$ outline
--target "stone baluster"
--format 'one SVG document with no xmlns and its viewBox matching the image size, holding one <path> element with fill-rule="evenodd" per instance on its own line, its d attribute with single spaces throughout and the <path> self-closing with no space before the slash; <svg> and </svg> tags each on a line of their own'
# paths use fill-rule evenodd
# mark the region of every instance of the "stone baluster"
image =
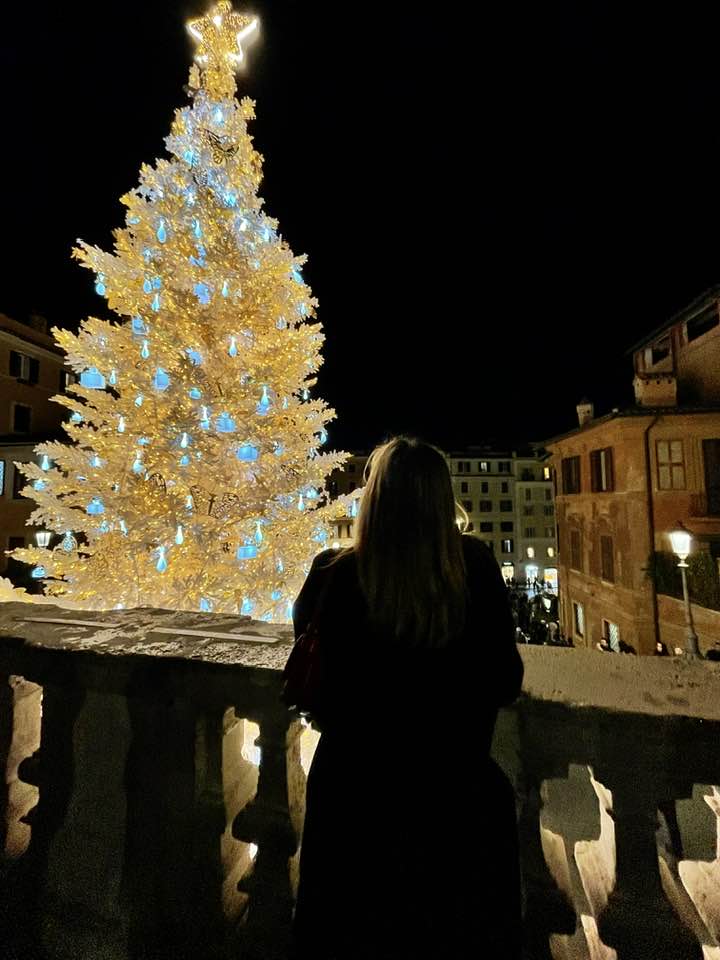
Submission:
<svg viewBox="0 0 720 960">
<path fill-rule="evenodd" d="M 551 712 L 540 721 L 533 713 L 531 705 L 525 703 L 518 708 L 519 718 L 520 771 L 516 788 L 519 801 L 518 834 L 524 897 L 524 954 L 532 960 L 552 960 L 549 944 L 550 934 L 573 934 L 577 920 L 574 908 L 556 882 L 547 865 L 541 841 L 542 781 L 549 778 L 567 776 L 569 756 L 565 750 L 548 752 L 546 744 L 551 734 L 553 716 Z M 560 722 L 566 721 L 567 717 L 561 716 Z"/>
<path fill-rule="evenodd" d="M 261 726 L 257 742 L 261 749 L 261 759 L 256 797 L 238 814 L 234 822 L 233 834 L 238 840 L 258 846 L 253 869 L 241 882 L 241 889 L 250 895 L 244 939 L 243 960 L 286 960 L 289 948 L 294 895 L 290 875 L 291 859 L 296 852 L 299 840 L 297 826 L 302 817 L 296 787 L 303 786 L 303 778 L 297 774 L 300 764 L 300 737 L 303 729 L 300 720 L 294 720 L 278 699 L 277 691 L 271 690 L 267 698 L 267 705 L 260 716 L 251 718 Z"/>
<path fill-rule="evenodd" d="M 6 774 L 9 760 L 13 736 L 14 720 L 14 694 L 11 679 L 7 674 L 0 674 L 0 770 L 4 774 L 0 779 L 0 870 L 7 854 L 6 847 L 9 807 L 9 786 Z"/>
<path fill-rule="evenodd" d="M 576 915 L 574 909 L 556 883 L 547 865 L 543 851 L 540 832 L 542 804 L 540 780 L 526 784 L 518 822 L 519 847 L 521 855 L 521 868 L 525 898 L 524 921 L 524 944 L 527 956 L 535 960 L 552 960 L 549 944 L 551 934 L 572 934 L 576 927 Z"/>
<path fill-rule="evenodd" d="M 14 920 L 10 894 L 12 880 L 9 868 L 11 864 L 7 858 L 7 844 L 9 809 L 9 786 L 7 773 L 12 742 L 14 702 L 13 690 L 10 684 L 10 677 L 6 674 L 0 674 L 0 770 L 3 774 L 0 778 L 0 840 L 2 844 L 0 848 L 0 942 L 9 943 Z"/>
<path fill-rule="evenodd" d="M 223 709 L 209 709 L 203 715 L 191 701 L 176 696 L 167 666 L 160 662 L 137 668 L 128 687 L 128 705 L 132 735 L 127 765 L 127 827 L 123 885 L 129 914 L 129 950 L 132 957 L 157 960 L 201 957 L 205 960 L 223 956 L 225 931 L 221 906 L 222 870 L 219 843 L 225 826 L 222 786 L 222 764 Z"/>
<path fill-rule="evenodd" d="M 31 828 L 30 842 L 13 884 L 12 899 L 18 920 L 27 943 L 34 943 L 41 930 L 40 916 L 47 907 L 49 860 L 54 838 L 64 823 L 72 797 L 76 771 L 74 762 L 73 739 L 75 725 L 85 698 L 85 690 L 77 684 L 73 666 L 58 658 L 53 665 L 50 677 L 43 678 L 42 720 L 39 751 L 19 764 L 19 779 L 38 787 L 38 802 L 23 819 Z"/>
<path fill-rule="evenodd" d="M 643 763 L 643 751 L 652 755 L 652 746 L 638 736 L 634 747 L 626 741 L 623 745 L 623 763 L 618 763 L 617 756 L 609 764 L 597 764 L 596 777 L 611 787 L 616 849 L 616 883 L 598 923 L 599 933 L 603 942 L 617 951 L 620 960 L 646 960 L 650 956 L 655 960 L 703 960 L 702 948 L 693 934 L 682 922 L 669 903 L 664 893 L 660 877 L 656 836 L 658 825 L 658 793 L 662 788 L 657 779 L 658 769 L 653 763 Z"/>
</svg>

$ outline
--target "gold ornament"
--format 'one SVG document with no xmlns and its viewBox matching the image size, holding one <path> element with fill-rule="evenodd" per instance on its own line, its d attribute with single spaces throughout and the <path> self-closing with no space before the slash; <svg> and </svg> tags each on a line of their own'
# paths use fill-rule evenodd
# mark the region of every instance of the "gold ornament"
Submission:
<svg viewBox="0 0 720 960">
<path fill-rule="evenodd" d="M 236 154 L 238 150 L 238 145 L 216 135 L 213 131 L 207 130 L 206 135 L 207 139 L 212 151 L 212 155 L 213 163 L 217 165 L 223 164 L 225 160 L 230 158 Z"/>
<path fill-rule="evenodd" d="M 220 0 L 205 16 L 187 22 L 187 29 L 198 44 L 195 57 L 201 71 L 201 84 L 211 96 L 221 99 L 232 96 L 235 90 L 234 74 L 244 57 L 242 42 L 258 28 L 258 18 L 234 12 L 229 0 Z"/>
</svg>

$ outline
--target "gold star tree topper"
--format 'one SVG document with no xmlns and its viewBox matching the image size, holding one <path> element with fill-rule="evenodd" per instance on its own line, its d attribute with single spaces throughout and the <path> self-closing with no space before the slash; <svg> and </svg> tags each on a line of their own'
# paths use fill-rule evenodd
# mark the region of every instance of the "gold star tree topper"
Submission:
<svg viewBox="0 0 720 960">
<path fill-rule="evenodd" d="M 211 96 L 220 98 L 233 97 L 235 90 L 235 72 L 244 57 L 242 43 L 258 29 L 258 19 L 250 15 L 233 11 L 231 3 L 227 0 L 220 0 L 208 13 L 187 23 L 187 29 L 198 45 L 195 54 L 195 59 L 201 71 L 201 83 Z"/>
</svg>

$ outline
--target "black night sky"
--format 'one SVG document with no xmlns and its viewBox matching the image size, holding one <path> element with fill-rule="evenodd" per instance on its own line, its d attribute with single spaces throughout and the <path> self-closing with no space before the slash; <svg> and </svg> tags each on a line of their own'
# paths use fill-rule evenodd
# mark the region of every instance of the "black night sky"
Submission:
<svg viewBox="0 0 720 960">
<path fill-rule="evenodd" d="M 319 392 L 338 410 L 330 444 L 354 448 L 373 444 L 392 431 L 414 431 L 445 446 L 541 439 L 574 425 L 574 404 L 585 393 L 601 412 L 630 399 L 627 347 L 719 278 L 720 23 L 710 4 L 659 5 L 558 2 L 551 4 L 355 4 L 254 0 L 263 25 L 239 88 L 257 101 L 256 145 L 266 159 L 262 196 L 294 251 L 310 256 L 305 274 L 318 298 L 327 339 Z M 123 223 L 119 195 L 136 185 L 140 163 L 161 155 L 174 108 L 182 106 L 192 47 L 183 22 L 206 9 L 202 1 L 79 3 L 16 3 L 3 13 L 3 183 L 0 311 L 21 317 L 36 309 L 58 325 L 70 325 L 101 308 L 89 275 L 68 257 L 76 236 L 109 247 L 111 229 Z"/>
</svg>

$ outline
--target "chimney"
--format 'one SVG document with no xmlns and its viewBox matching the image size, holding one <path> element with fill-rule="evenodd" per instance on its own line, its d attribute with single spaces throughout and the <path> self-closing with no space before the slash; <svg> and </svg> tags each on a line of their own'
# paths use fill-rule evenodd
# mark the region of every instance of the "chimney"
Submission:
<svg viewBox="0 0 720 960">
<path fill-rule="evenodd" d="M 593 419 L 594 415 L 594 404 L 584 397 L 577 405 L 576 407 L 579 424 L 581 426 Z"/>
<path fill-rule="evenodd" d="M 660 373 L 656 374 L 636 373 L 633 383 L 636 405 L 646 407 L 671 407 L 677 405 L 677 381 L 674 373 Z"/>
<path fill-rule="evenodd" d="M 27 325 L 31 328 L 46 335 L 48 332 L 48 323 L 46 318 L 40 314 L 33 312 L 28 316 Z"/>
</svg>

